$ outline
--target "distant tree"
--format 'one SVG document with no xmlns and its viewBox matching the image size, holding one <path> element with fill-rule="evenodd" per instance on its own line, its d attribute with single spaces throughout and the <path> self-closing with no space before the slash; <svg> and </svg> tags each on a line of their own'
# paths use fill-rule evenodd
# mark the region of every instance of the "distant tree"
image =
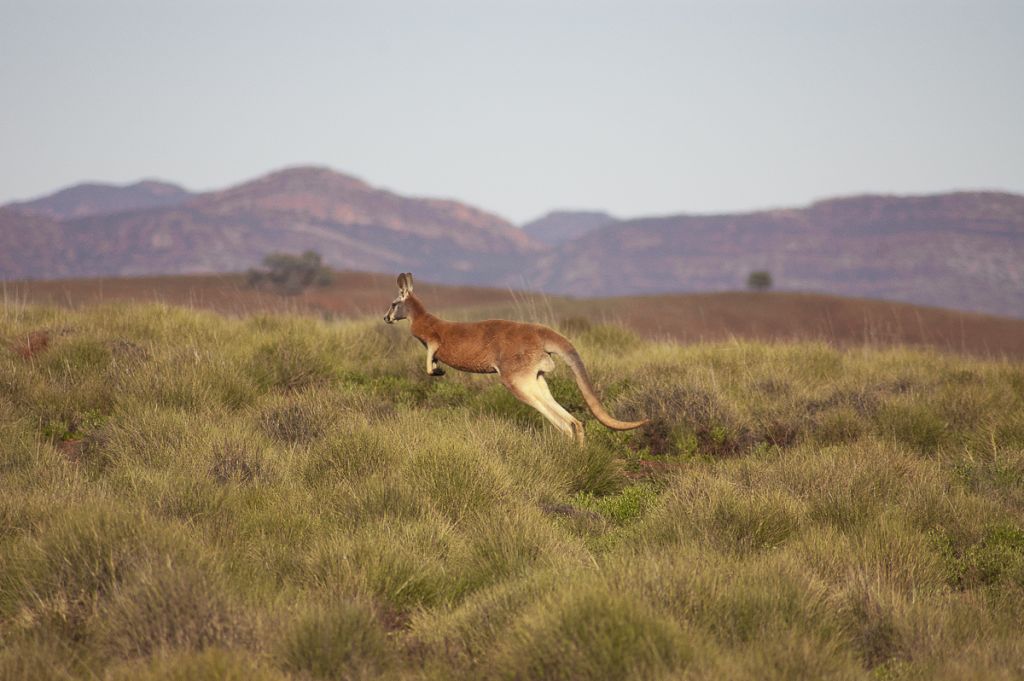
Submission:
<svg viewBox="0 0 1024 681">
<path fill-rule="evenodd" d="M 765 291 L 771 288 L 773 284 L 772 275 L 767 271 L 754 271 L 749 274 L 747 281 L 747 288 L 754 291 Z"/>
<path fill-rule="evenodd" d="M 267 287 L 283 295 L 297 295 L 311 286 L 325 286 L 331 283 L 331 272 L 323 265 L 321 255 L 314 251 L 307 251 L 299 255 L 280 253 L 273 253 L 266 256 L 262 262 L 263 267 L 250 269 L 247 274 L 248 286 L 256 288 Z"/>
</svg>

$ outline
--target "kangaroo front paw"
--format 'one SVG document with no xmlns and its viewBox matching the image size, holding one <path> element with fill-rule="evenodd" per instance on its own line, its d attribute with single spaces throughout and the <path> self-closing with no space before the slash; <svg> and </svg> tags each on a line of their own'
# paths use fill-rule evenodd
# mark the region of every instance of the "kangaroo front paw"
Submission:
<svg viewBox="0 0 1024 681">
<path fill-rule="evenodd" d="M 445 370 L 438 366 L 434 366 L 432 370 L 428 372 L 428 375 L 433 376 L 441 376 L 445 375 Z"/>
</svg>

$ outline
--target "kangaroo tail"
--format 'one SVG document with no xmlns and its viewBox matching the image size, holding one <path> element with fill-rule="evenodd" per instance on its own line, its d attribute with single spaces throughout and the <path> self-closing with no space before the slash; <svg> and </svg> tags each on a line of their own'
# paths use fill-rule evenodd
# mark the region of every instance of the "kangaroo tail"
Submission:
<svg viewBox="0 0 1024 681">
<path fill-rule="evenodd" d="M 574 375 L 577 384 L 591 413 L 604 425 L 613 430 L 624 431 L 641 427 L 649 423 L 649 419 L 638 421 L 621 421 L 611 416 L 604 408 L 600 402 L 587 371 L 579 354 L 567 339 L 559 338 L 557 343 L 551 343 L 546 350 L 557 354 L 568 364 Z"/>
</svg>

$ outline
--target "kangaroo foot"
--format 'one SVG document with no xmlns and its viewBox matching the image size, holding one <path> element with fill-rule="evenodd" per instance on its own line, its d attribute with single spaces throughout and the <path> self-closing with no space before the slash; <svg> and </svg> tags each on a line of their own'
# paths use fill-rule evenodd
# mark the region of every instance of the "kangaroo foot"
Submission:
<svg viewBox="0 0 1024 681">
<path fill-rule="evenodd" d="M 585 436 L 584 427 L 582 423 L 578 421 L 574 421 L 572 424 L 572 435 L 574 440 L 582 447 L 585 443 Z"/>
</svg>

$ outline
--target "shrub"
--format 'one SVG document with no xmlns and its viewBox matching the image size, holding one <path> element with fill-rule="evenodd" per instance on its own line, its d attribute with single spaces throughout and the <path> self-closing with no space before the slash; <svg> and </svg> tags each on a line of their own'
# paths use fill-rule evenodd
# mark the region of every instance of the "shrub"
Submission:
<svg viewBox="0 0 1024 681">
<path fill-rule="evenodd" d="M 247 275 L 247 282 L 250 287 L 266 287 L 282 295 L 296 295 L 312 286 L 328 286 L 331 282 L 330 270 L 323 266 L 320 254 L 314 251 L 306 251 L 298 256 L 285 253 L 272 253 L 263 258 L 263 269 L 250 269 Z"/>
<path fill-rule="evenodd" d="M 773 279 L 770 273 L 766 271 L 761 270 L 751 272 L 747 279 L 747 288 L 754 291 L 765 291 L 771 288 L 773 284 Z"/>
</svg>

